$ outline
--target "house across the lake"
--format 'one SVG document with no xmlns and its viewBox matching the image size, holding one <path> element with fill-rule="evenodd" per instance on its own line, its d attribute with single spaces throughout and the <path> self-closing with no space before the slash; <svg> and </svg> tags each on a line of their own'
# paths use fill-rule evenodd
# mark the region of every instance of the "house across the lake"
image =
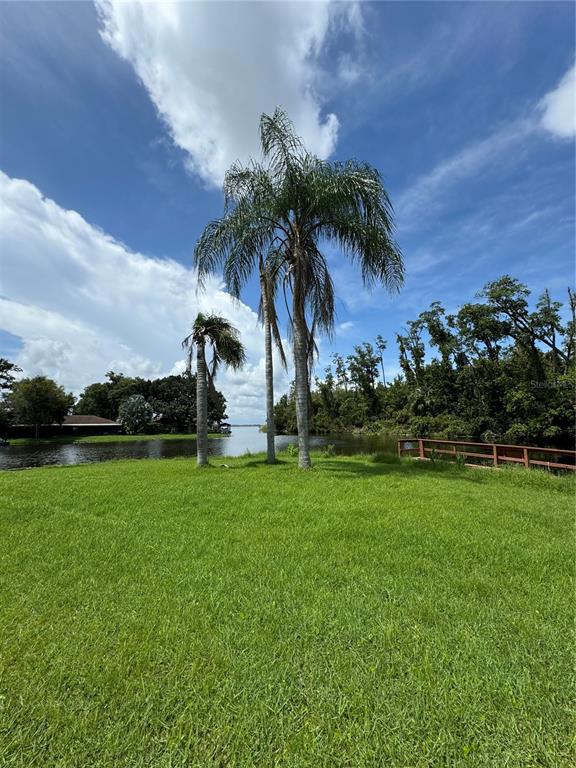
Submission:
<svg viewBox="0 0 576 768">
<path fill-rule="evenodd" d="M 122 429 L 122 425 L 118 422 L 92 415 L 71 415 L 66 416 L 60 428 L 60 434 L 65 435 L 70 434 L 91 435 L 118 434 Z"/>
<path fill-rule="evenodd" d="M 44 437 L 58 436 L 65 437 L 117 434 L 122 431 L 122 425 L 118 422 L 93 415 L 70 415 L 65 417 L 62 424 L 43 425 L 40 429 L 39 436 Z M 35 428 L 31 425 L 17 424 L 12 426 L 9 431 L 9 437 L 20 438 L 35 437 Z"/>
</svg>

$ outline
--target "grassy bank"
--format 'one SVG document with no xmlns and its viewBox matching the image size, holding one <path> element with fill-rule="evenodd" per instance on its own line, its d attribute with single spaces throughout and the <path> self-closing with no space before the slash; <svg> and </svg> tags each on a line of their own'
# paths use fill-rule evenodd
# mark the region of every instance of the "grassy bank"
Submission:
<svg viewBox="0 0 576 768">
<path fill-rule="evenodd" d="M 113 462 L 94 465 L 0 473 L 0 607 L 1 641 L 0 765 L 4 766 L 152 768 L 278 766 L 294 768 L 468 766 L 568 766 L 571 729 L 572 634 L 573 482 L 536 472 L 476 470 L 411 463 L 376 463 L 360 458 L 319 459 L 313 472 L 299 473 L 291 459 L 271 468 L 252 458 L 226 459 L 228 466 L 197 470 L 191 460 Z"/>
<path fill-rule="evenodd" d="M 30 438 L 25 438 L 9 439 L 10 445 L 33 445 L 57 443 L 94 443 L 127 442 L 157 440 L 172 440 L 195 439 L 196 433 L 155 433 L 151 434 L 123 435 L 125 434 L 112 435 L 74 436 L 43 438 L 38 439 Z M 208 438 L 224 437 L 227 436 L 220 433 L 209 433 Z"/>
</svg>

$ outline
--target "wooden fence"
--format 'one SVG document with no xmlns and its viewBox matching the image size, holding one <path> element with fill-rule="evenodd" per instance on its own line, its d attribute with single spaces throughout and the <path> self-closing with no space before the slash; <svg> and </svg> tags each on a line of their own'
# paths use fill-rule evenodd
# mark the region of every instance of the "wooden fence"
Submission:
<svg viewBox="0 0 576 768">
<path fill-rule="evenodd" d="M 447 460 L 463 460 L 467 466 L 483 466 L 496 467 L 506 464 L 520 464 L 527 468 L 534 467 L 541 467 L 551 470 L 561 470 L 576 471 L 576 451 L 565 449 L 544 448 L 531 446 L 524 446 L 449 440 L 442 440 L 422 438 L 398 439 L 398 456 L 408 456 L 421 460 L 429 460 L 435 458 Z"/>
</svg>

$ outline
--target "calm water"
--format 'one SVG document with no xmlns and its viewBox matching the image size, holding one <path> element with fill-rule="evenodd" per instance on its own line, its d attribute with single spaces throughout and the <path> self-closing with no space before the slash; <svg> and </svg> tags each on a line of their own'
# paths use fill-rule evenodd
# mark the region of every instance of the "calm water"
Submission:
<svg viewBox="0 0 576 768">
<path fill-rule="evenodd" d="M 0 448 L 0 469 L 16 469 L 52 465 L 71 465 L 121 459 L 159 458 L 171 458 L 181 456 L 194 457 L 196 452 L 196 439 L 165 440 L 164 439 L 113 443 L 62 443 L 31 445 L 12 445 Z M 266 451 L 266 435 L 256 427 L 233 427 L 231 436 L 209 439 L 209 453 L 214 456 L 240 456 L 247 452 L 256 453 Z M 320 448 L 328 444 L 335 444 L 336 453 L 349 455 L 396 449 L 396 440 L 380 436 L 360 436 L 349 434 L 311 437 L 312 448 Z M 286 446 L 297 442 L 296 436 L 276 436 L 276 449 L 281 452 Z"/>
</svg>

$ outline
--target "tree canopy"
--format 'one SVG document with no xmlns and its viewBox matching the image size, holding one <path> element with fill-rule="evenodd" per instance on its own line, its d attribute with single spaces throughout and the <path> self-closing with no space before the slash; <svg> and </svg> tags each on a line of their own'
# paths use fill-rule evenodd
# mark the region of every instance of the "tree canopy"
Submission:
<svg viewBox="0 0 576 768">
<path fill-rule="evenodd" d="M 569 290 L 567 304 L 554 300 L 546 289 L 533 303 L 529 289 L 508 275 L 486 285 L 479 295 L 480 302 L 463 304 L 455 314 L 448 314 L 440 302 L 435 302 L 397 334 L 400 374 L 386 387 L 378 378 L 379 351 L 384 341 L 381 336 L 376 339 L 377 353 L 369 341 L 357 346 L 347 359 L 337 353 L 322 377 L 317 377 L 312 395 L 313 427 L 316 431 L 385 430 L 403 435 L 538 444 L 565 447 L 573 444 L 575 419 L 574 398 L 576 381 L 575 364 L 575 294 Z M 292 391 L 280 398 L 275 409 L 278 428 L 293 433 L 295 426 L 294 395 Z"/>
<path fill-rule="evenodd" d="M 23 379 L 14 383 L 8 398 L 10 408 L 13 412 L 15 421 L 34 426 L 37 434 L 41 426 L 56 423 L 61 424 L 65 417 L 71 409 L 74 403 L 74 397 L 51 379 L 44 376 Z"/>
</svg>

